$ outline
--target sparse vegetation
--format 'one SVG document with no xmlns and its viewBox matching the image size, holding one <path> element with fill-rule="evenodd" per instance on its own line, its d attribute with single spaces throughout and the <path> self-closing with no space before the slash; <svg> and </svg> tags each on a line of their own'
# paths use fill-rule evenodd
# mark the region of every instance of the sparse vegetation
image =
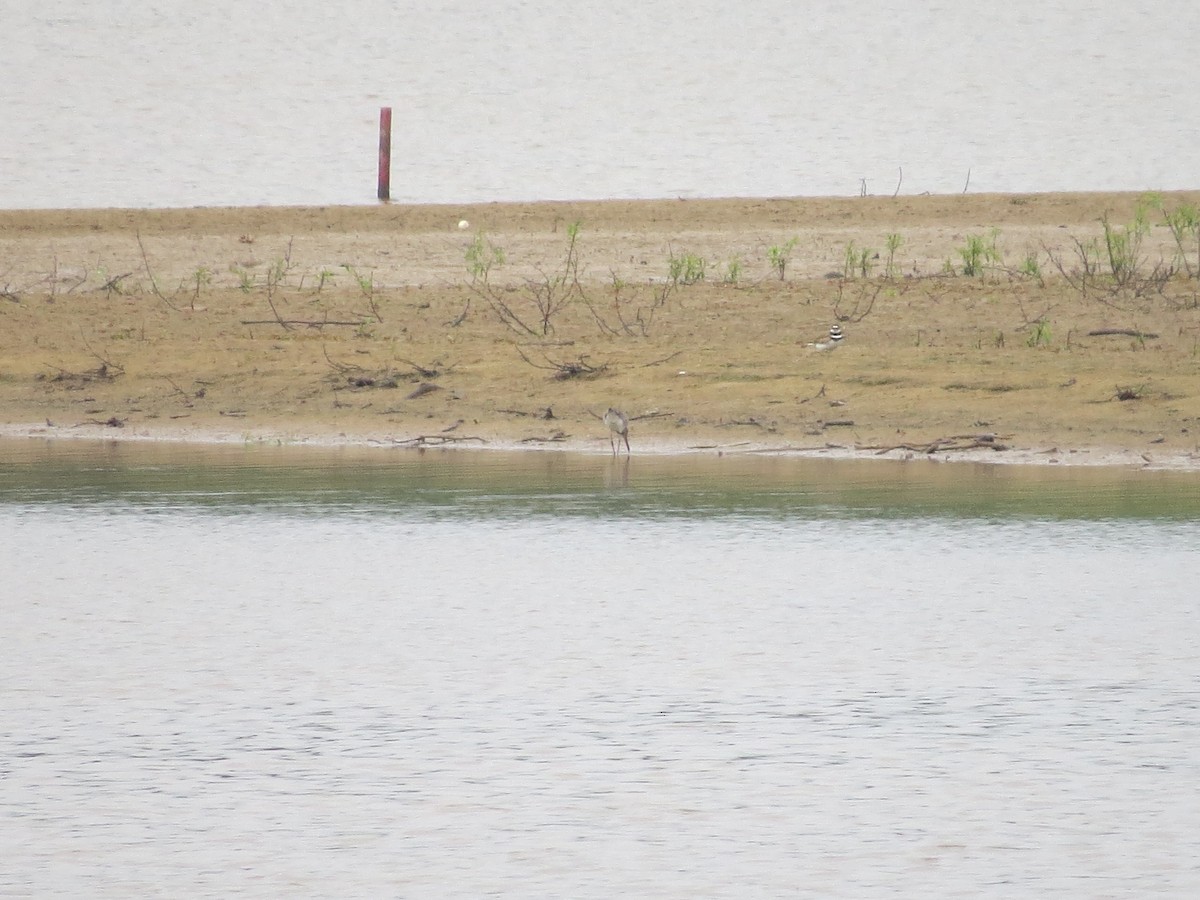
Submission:
<svg viewBox="0 0 1200 900">
<path fill-rule="evenodd" d="M 303 422 L 332 407 L 348 429 L 405 431 L 414 417 L 447 416 L 429 425 L 428 442 L 464 421 L 492 431 L 498 402 L 531 410 L 525 424 L 555 421 L 553 435 L 587 440 L 579 413 L 604 399 L 655 411 L 680 436 L 734 422 L 768 423 L 783 445 L 805 440 L 836 404 L 855 425 L 854 437 L 909 427 L 931 408 L 939 423 L 970 410 L 963 434 L 985 416 L 1017 431 L 1061 414 L 1058 406 L 1087 403 L 1091 422 L 1138 398 L 1138 427 L 1155 427 L 1176 450 L 1190 448 L 1200 427 L 1188 385 L 1199 355 L 1200 225 L 1194 205 L 1150 197 L 1135 211 L 1130 199 L 1114 194 L 1104 215 L 1097 206 L 1052 232 L 1039 200 L 1025 202 L 1034 224 L 1017 232 L 1011 267 L 1001 259 L 998 235 L 978 214 L 929 227 L 903 213 L 849 230 L 835 217 L 784 241 L 760 236 L 785 218 L 720 231 L 718 218 L 681 226 L 678 208 L 629 230 L 609 224 L 596 242 L 566 215 L 478 216 L 497 232 L 446 230 L 437 234 L 401 224 L 402 240 L 391 243 L 365 229 L 353 244 L 298 235 L 296 242 L 255 220 L 255 244 L 239 246 L 238 229 L 223 231 L 224 257 L 210 237 L 192 259 L 170 233 L 114 231 L 104 252 L 90 251 L 85 265 L 58 256 L 78 238 L 45 240 L 37 263 L 4 261 L 0 269 L 0 315 L 11 319 L 4 340 L 37 358 L 48 417 L 144 426 L 150 417 L 191 416 L 298 415 Z M 847 334 L 837 353 L 811 353 L 804 348 L 838 322 Z M 678 234 L 703 234 L 687 252 L 671 248 L 664 273 L 662 248 Z M 9 350 L 0 387 L 25 379 Z M 101 352 L 90 359 L 70 314 L 86 322 L 87 339 Z M 993 201 L 1003 223 L 1012 222 L 1012 201 Z M 756 268 L 737 252 L 760 241 Z M 209 339 L 204 355 L 189 353 L 186 340 Z M 385 392 L 414 379 L 435 388 Z M 430 364 L 410 373 L 399 361 L 408 356 Z M 58 326 L 24 336 L 45 315 Z M 155 369 L 152 391 L 136 382 Z M 937 273 L 943 257 L 955 279 Z M 804 266 L 793 253 L 804 240 Z M 312 378 L 314 351 L 322 371 Z"/>
<path fill-rule="evenodd" d="M 852 240 L 847 246 L 845 253 L 843 269 L 843 275 L 847 280 L 859 276 L 865 278 L 869 277 L 874 265 L 874 259 L 878 257 L 874 250 L 867 248 L 859 248 Z"/>
<path fill-rule="evenodd" d="M 1103 228 L 1104 238 L 1102 246 L 1110 275 L 1118 289 L 1133 285 L 1139 277 L 1143 261 L 1142 250 L 1142 242 L 1149 230 L 1143 206 L 1139 208 L 1133 222 L 1124 226 L 1115 226 L 1110 222 L 1107 212 L 1100 220 Z"/>
<path fill-rule="evenodd" d="M 968 235 L 965 245 L 958 249 L 958 253 L 962 261 L 962 276 L 967 277 L 983 277 L 986 267 L 993 265 L 1003 265 L 1002 256 L 997 247 L 999 229 L 993 229 L 988 238 L 978 235 Z"/>
<path fill-rule="evenodd" d="M 191 300 L 191 307 L 194 312 L 196 302 L 199 300 L 202 289 L 211 284 L 212 276 L 212 272 L 206 267 L 198 266 L 192 275 L 193 288 Z"/>
<path fill-rule="evenodd" d="M 585 293 L 581 293 L 580 301 L 588 310 L 601 332 L 613 336 L 648 337 L 651 325 L 657 313 L 666 308 L 675 285 L 669 281 L 654 285 L 632 285 L 611 271 L 611 290 L 612 294 L 611 313 L 602 312 Z"/>
<path fill-rule="evenodd" d="M 1050 325 L 1046 319 L 1042 318 L 1032 323 L 1032 328 L 1026 344 L 1030 347 L 1037 348 L 1045 345 L 1049 345 L 1051 337 Z"/>
<path fill-rule="evenodd" d="M 579 238 L 581 223 L 575 222 L 567 227 L 568 244 L 562 262 L 551 272 L 540 271 L 538 278 L 527 279 L 523 287 L 515 285 L 497 286 L 491 280 L 492 268 L 504 262 L 504 253 L 479 233 L 466 251 L 466 260 L 471 279 L 469 286 L 473 293 L 484 300 L 504 325 L 519 334 L 546 337 L 554 331 L 554 319 L 573 301 L 585 297 L 580 277 Z M 465 308 L 454 324 L 461 324 L 467 314 Z"/>
<path fill-rule="evenodd" d="M 483 231 L 479 231 L 475 235 L 471 243 L 465 251 L 465 261 L 473 283 L 480 282 L 488 282 L 492 268 L 505 264 L 505 255 L 503 249 L 493 244 Z"/>
<path fill-rule="evenodd" d="M 367 301 L 370 316 L 380 323 L 384 321 L 378 305 L 373 273 L 363 274 L 349 264 L 344 264 L 343 267 L 354 280 L 362 296 Z"/>
<path fill-rule="evenodd" d="M 1073 236 L 1071 240 L 1071 258 L 1047 248 L 1047 254 L 1058 272 L 1083 298 L 1092 297 L 1107 305 L 1122 308 L 1131 300 L 1142 300 L 1151 295 L 1163 295 L 1167 287 L 1180 271 L 1190 280 L 1193 270 L 1187 258 L 1186 250 L 1191 243 L 1193 212 L 1186 204 L 1175 211 L 1164 211 L 1165 222 L 1175 240 L 1176 250 L 1173 263 L 1161 258 L 1151 266 L 1143 245 L 1152 232 L 1148 219 L 1149 209 L 1163 207 L 1157 195 L 1146 195 L 1137 204 L 1132 221 L 1122 225 L 1114 223 L 1107 212 L 1098 219 L 1102 232 L 1101 238 L 1083 239 Z"/>
<path fill-rule="evenodd" d="M 896 273 L 895 266 L 895 258 L 897 253 L 903 242 L 902 236 L 898 233 L 889 233 L 886 237 L 887 260 L 885 266 L 885 277 L 890 279 L 895 277 Z"/>
<path fill-rule="evenodd" d="M 1161 211 L 1166 225 L 1169 229 L 1177 247 L 1176 268 L 1181 268 L 1189 279 L 1200 277 L 1200 212 L 1193 204 L 1184 203 L 1172 210 L 1165 209 L 1161 196 L 1155 195 L 1150 202 Z"/>
<path fill-rule="evenodd" d="M 316 290 L 319 294 L 325 288 L 326 284 L 334 284 L 335 273 L 331 270 L 327 268 L 322 268 L 317 276 L 317 283 Z"/>
<path fill-rule="evenodd" d="M 1038 281 L 1044 284 L 1044 280 L 1037 251 L 1029 251 L 1026 255 L 1019 269 L 1020 274 Z"/>
<path fill-rule="evenodd" d="M 772 271 L 776 273 L 780 281 L 785 280 L 786 272 L 792 252 L 799 240 L 796 236 L 783 244 L 770 246 L 767 251 L 768 260 Z"/>
<path fill-rule="evenodd" d="M 705 280 L 707 268 L 706 260 L 701 256 L 691 253 L 685 253 L 677 257 L 673 251 L 669 251 L 668 264 L 668 277 L 674 285 L 691 285 Z"/>
</svg>

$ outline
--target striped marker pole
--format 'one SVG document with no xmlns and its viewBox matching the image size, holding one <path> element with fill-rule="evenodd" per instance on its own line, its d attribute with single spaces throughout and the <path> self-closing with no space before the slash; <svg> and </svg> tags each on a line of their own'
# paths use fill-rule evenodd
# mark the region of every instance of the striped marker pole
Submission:
<svg viewBox="0 0 1200 900">
<path fill-rule="evenodd" d="M 377 197 L 381 201 L 390 201 L 390 179 L 391 129 L 392 107 L 380 107 L 379 134 L 378 181 Z"/>
</svg>

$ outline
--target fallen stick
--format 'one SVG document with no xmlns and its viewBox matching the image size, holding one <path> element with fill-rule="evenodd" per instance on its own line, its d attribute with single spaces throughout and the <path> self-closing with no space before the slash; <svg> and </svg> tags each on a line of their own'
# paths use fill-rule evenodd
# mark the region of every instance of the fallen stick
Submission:
<svg viewBox="0 0 1200 900">
<path fill-rule="evenodd" d="M 644 367 L 650 367 L 662 364 L 671 360 L 679 356 L 684 351 L 680 350 L 672 353 L 667 356 L 642 364 L 638 367 L 646 368 Z"/>
<path fill-rule="evenodd" d="M 364 324 L 364 320 L 316 320 L 284 319 L 241 320 L 240 323 L 244 325 L 280 325 L 285 327 L 293 325 L 301 325 L 309 327 L 321 327 L 326 325 L 359 327 Z"/>
<path fill-rule="evenodd" d="M 980 434 L 954 435 L 940 438 L 923 445 L 907 443 L 887 446 L 861 446 L 856 449 L 876 451 L 876 455 L 881 455 L 898 450 L 904 450 L 915 453 L 931 454 L 941 452 L 967 451 L 977 449 L 991 449 L 998 452 L 1009 450 L 1010 446 L 998 442 L 998 436 L 990 432 Z"/>
<path fill-rule="evenodd" d="M 1141 339 L 1156 339 L 1160 336 L 1156 333 L 1144 332 L 1134 329 L 1098 329 L 1087 332 L 1088 336 L 1126 336 Z"/>
<path fill-rule="evenodd" d="M 398 446 L 438 446 L 453 443 L 471 441 L 478 441 L 482 443 L 488 443 L 484 438 L 472 436 L 456 436 L 439 434 L 437 435 L 420 435 L 406 439 L 392 439 L 391 444 Z"/>
</svg>

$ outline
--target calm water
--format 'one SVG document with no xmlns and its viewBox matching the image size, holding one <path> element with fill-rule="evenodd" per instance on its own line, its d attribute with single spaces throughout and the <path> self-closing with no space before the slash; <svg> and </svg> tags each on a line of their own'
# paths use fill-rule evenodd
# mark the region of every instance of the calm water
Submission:
<svg viewBox="0 0 1200 900">
<path fill-rule="evenodd" d="M 378 108 L 394 107 L 393 198 L 437 202 L 618 197 L 832 195 L 893 192 L 903 166 L 902 193 L 946 192 L 977 191 L 1195 189 L 1200 153 L 1192 109 L 1200 3 L 1166 0 L 1136 10 L 1101 0 L 1011 0 L 997 5 L 895 0 L 868 3 L 686 0 L 500 0 L 494 3 L 357 0 L 321 4 L 110 0 L 6 0 L 3 18 L 4 81 L 0 99 L 0 208 L 362 203 L 374 201 Z"/>
<path fill-rule="evenodd" d="M 223 450 L 0 443 L 0 896 L 843 896 L 1194 896 L 1200 888 L 1200 641 L 1197 637 L 1200 496 L 1195 475 L 781 460 L 608 458 L 571 455 Z"/>
</svg>

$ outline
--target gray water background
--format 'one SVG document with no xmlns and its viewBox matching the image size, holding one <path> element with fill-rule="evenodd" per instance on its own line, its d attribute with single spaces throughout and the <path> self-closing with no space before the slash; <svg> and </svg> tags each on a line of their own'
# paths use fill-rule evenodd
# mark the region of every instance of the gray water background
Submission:
<svg viewBox="0 0 1200 900">
<path fill-rule="evenodd" d="M 1193 896 L 1200 888 L 1200 641 L 1197 636 L 1200 497 L 1195 474 L 785 459 L 632 458 L 583 455 L 199 448 L 6 442 L 0 454 L 0 896 L 1099 897 Z"/>
<path fill-rule="evenodd" d="M 863 187 L 875 194 L 972 191 L 1141 190 L 1195 189 L 1200 165 L 1200 135 L 1193 112 L 1200 3 L 1172 0 L 1130 6 L 1095 0 L 1012 0 L 999 4 L 887 0 L 860 3 L 684 0 L 501 0 L 497 3 L 360 0 L 318 4 L 224 1 L 6 0 L 0 13 L 4 64 L 0 92 L 0 208 L 374 203 L 379 107 L 394 107 L 392 197 L 407 202 L 858 194 Z"/>
</svg>

